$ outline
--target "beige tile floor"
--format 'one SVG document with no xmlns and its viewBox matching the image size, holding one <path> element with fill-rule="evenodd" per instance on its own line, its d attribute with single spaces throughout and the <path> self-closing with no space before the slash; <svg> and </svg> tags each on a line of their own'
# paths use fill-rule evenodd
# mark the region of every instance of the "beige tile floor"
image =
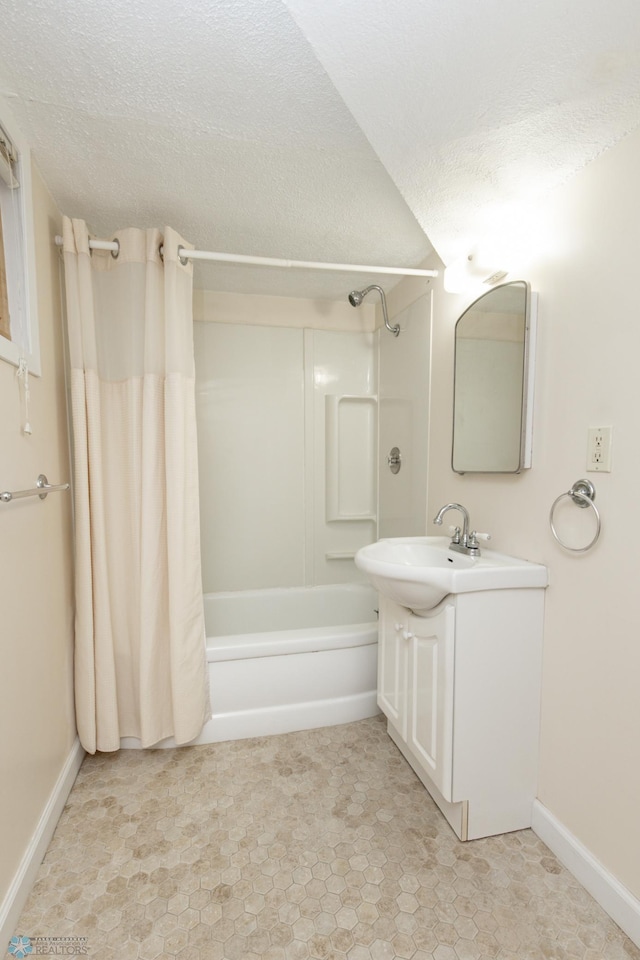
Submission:
<svg viewBox="0 0 640 960">
<path fill-rule="evenodd" d="M 192 748 L 98 755 L 85 760 L 16 931 L 27 936 L 84 936 L 89 955 L 116 960 L 180 957 L 184 960 L 383 960 L 473 960 L 478 957 L 505 960 L 638 960 L 640 953 L 530 830 L 463 844 L 459 842 L 387 735 L 382 717 L 340 727 Z"/>
</svg>

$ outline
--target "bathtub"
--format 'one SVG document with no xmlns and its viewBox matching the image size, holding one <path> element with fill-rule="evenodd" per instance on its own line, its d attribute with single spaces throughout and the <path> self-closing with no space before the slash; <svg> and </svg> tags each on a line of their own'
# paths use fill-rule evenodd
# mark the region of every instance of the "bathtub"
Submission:
<svg viewBox="0 0 640 960">
<path fill-rule="evenodd" d="M 377 635 L 377 593 L 365 584 L 342 584 L 318 587 L 259 590 L 205 595 L 207 654 L 213 716 L 195 743 L 205 743 L 282 733 L 344 723 L 376 715 Z"/>
<path fill-rule="evenodd" d="M 377 593 L 365 584 L 343 584 L 318 587 L 259 590 L 207 594 L 204 599 L 207 640 L 207 663 L 211 695 L 212 716 L 193 745 L 254 737 L 345 723 L 377 715 Z M 121 748 L 141 746 L 136 738 L 122 738 Z M 176 746 L 172 737 L 157 746 Z"/>
</svg>

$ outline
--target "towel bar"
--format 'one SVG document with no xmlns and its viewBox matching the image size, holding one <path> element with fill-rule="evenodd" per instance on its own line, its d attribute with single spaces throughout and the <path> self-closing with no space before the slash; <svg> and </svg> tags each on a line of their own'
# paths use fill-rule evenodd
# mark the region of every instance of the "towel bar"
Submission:
<svg viewBox="0 0 640 960">
<path fill-rule="evenodd" d="M 46 475 L 40 474 L 37 479 L 35 488 L 15 492 L 5 491 L 0 493 L 0 501 L 5 502 L 11 502 L 12 500 L 30 497 L 37 496 L 41 499 L 45 499 L 49 493 L 69 490 L 70 484 L 66 483 L 55 485 L 49 483 Z"/>
</svg>

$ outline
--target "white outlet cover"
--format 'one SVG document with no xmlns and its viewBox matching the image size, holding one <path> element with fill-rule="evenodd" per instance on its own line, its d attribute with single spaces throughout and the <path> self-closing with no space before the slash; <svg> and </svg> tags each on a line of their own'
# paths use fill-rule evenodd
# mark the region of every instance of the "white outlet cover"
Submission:
<svg viewBox="0 0 640 960">
<path fill-rule="evenodd" d="M 586 466 L 587 472 L 611 472 L 612 426 L 603 426 L 601 427 L 592 427 L 588 428 L 587 462 Z"/>
</svg>

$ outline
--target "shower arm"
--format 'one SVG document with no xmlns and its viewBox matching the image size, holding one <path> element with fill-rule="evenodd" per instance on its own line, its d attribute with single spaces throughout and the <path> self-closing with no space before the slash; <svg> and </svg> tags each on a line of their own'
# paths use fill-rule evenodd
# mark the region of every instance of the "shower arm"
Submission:
<svg viewBox="0 0 640 960">
<path fill-rule="evenodd" d="M 400 326 L 396 325 L 392 327 L 389 322 L 386 303 L 386 297 L 383 289 L 378 284 L 373 284 L 360 291 L 354 289 L 348 296 L 349 303 L 354 307 L 360 306 L 365 297 L 373 290 L 377 290 L 380 295 L 381 300 L 385 327 L 397 338 L 400 332 Z"/>
<path fill-rule="evenodd" d="M 376 288 L 380 290 L 382 306 L 384 323 L 386 328 L 396 337 L 398 337 L 400 333 L 400 328 L 399 324 L 392 326 L 390 324 L 388 318 L 386 303 L 386 299 L 384 292 L 381 288 Z"/>
</svg>

